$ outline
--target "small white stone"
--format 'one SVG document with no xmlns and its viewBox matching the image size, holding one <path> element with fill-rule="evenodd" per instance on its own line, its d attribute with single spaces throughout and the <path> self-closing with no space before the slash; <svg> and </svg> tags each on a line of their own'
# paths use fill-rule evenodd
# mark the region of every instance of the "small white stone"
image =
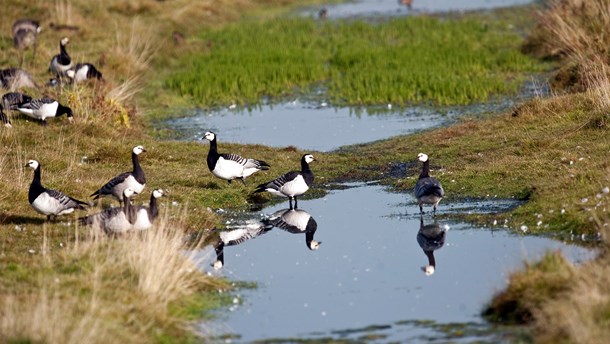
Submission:
<svg viewBox="0 0 610 344">
<path fill-rule="evenodd" d="M 527 232 L 528 230 L 528 226 L 524 225 L 523 224 L 520 228 L 521 231 L 523 232 Z"/>
<path fill-rule="evenodd" d="M 605 186 L 602 190 L 601 189 L 602 193 L 606 194 L 610 193 L 610 188 L 606 186 L 606 188 Z"/>
</svg>

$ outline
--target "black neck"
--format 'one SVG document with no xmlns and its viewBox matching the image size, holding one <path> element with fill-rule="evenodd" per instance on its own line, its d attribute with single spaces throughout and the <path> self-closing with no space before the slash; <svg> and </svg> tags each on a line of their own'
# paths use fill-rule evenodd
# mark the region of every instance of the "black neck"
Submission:
<svg viewBox="0 0 610 344">
<path fill-rule="evenodd" d="M 302 172 L 311 171 L 309 165 L 306 160 L 304 156 L 301 160 L 301 170 Z"/>
<path fill-rule="evenodd" d="M 209 152 L 207 158 L 207 163 L 210 170 L 213 170 L 219 157 L 219 154 L 217 150 L 217 141 L 215 136 L 214 139 L 210 141 L 210 145 Z"/>
<path fill-rule="evenodd" d="M 154 197 L 154 191 L 151 195 L 149 206 L 148 215 L 148 216 L 151 223 L 158 215 L 157 199 L 158 198 Z"/>
<path fill-rule="evenodd" d="M 61 104 L 58 104 L 58 107 L 56 112 L 56 116 L 60 116 L 64 114 L 67 114 L 68 117 L 72 117 L 72 110 L 68 107 Z"/>
<path fill-rule="evenodd" d="M 45 191 L 45 188 L 42 186 L 41 181 L 41 169 L 40 164 L 35 170 L 33 180 L 30 186 L 28 195 L 28 199 L 31 204 L 41 193 Z"/>
<path fill-rule="evenodd" d="M 419 177 L 419 179 L 426 178 L 430 177 L 429 176 L 430 169 L 429 164 L 429 160 L 426 160 L 423 164 L 422 172 L 421 173 Z"/>
<path fill-rule="evenodd" d="M 301 173 L 307 185 L 311 185 L 313 183 L 314 179 L 314 175 L 305 159 L 305 157 L 303 157 L 301 161 Z"/>
<path fill-rule="evenodd" d="M 124 197 L 123 202 L 124 202 L 123 209 L 129 223 L 134 224 L 137 218 L 137 209 L 132 206 L 130 198 L 126 197 Z"/>
<path fill-rule="evenodd" d="M 428 258 L 429 265 L 435 267 L 435 264 L 434 251 L 432 250 L 428 251 L 424 251 L 425 254 Z"/>
<path fill-rule="evenodd" d="M 60 61 L 62 64 L 66 64 L 70 63 L 70 57 L 66 50 L 66 48 L 64 44 L 60 43 Z"/>
<path fill-rule="evenodd" d="M 138 155 L 134 152 L 132 152 L 132 154 L 133 174 L 136 180 L 137 181 L 142 184 L 145 184 L 146 182 L 144 171 L 142 169 L 140 165 Z"/>
</svg>

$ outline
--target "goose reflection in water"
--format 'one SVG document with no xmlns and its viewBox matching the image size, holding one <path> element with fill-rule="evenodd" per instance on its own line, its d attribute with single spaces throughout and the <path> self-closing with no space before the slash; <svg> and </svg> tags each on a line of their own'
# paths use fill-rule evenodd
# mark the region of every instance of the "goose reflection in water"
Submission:
<svg viewBox="0 0 610 344">
<path fill-rule="evenodd" d="M 440 249 L 445 244 L 446 232 L 450 227 L 446 225 L 440 225 L 435 219 L 433 223 L 426 225 L 424 225 L 423 217 L 420 217 L 420 228 L 417 235 L 417 241 L 419 245 L 428 259 L 428 265 L 421 268 L 427 276 L 434 274 L 436 266 L 434 251 Z"/>
<path fill-rule="evenodd" d="M 314 235 L 317 229 L 317 223 L 313 217 L 306 211 L 302 209 L 292 208 L 288 208 L 277 211 L 262 222 L 266 225 L 276 227 L 294 234 L 298 234 L 305 233 L 306 245 L 311 250 L 317 250 L 320 246 L 322 242 L 314 240 Z"/>
<path fill-rule="evenodd" d="M 224 247 L 238 245 L 246 241 L 257 237 L 270 231 L 273 227 L 264 224 L 259 221 L 249 221 L 232 230 L 220 231 L 216 233 L 218 237 L 214 243 L 214 247 L 216 255 L 216 261 L 211 265 L 217 270 L 221 269 L 224 265 Z"/>
</svg>

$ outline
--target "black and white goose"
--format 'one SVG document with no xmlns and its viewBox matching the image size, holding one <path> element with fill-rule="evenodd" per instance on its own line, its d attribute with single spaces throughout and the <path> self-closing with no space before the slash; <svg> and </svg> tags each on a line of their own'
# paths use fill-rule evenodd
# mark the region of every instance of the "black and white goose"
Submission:
<svg viewBox="0 0 610 344">
<path fill-rule="evenodd" d="M 53 57 L 50 64 L 49 69 L 50 72 L 59 77 L 63 77 L 66 76 L 66 72 L 72 67 L 72 62 L 71 58 L 66 49 L 67 44 L 69 43 L 69 38 L 65 37 L 60 40 L 59 48 L 60 46 L 60 53 L 54 56 Z"/>
<path fill-rule="evenodd" d="M 159 212 L 157 201 L 160 197 L 164 196 L 165 192 L 161 189 L 154 189 L 151 195 L 148 207 L 144 206 L 135 206 L 136 214 L 136 219 L 133 225 L 133 230 L 138 231 L 147 230 L 151 228 L 155 220 L 158 216 Z"/>
<path fill-rule="evenodd" d="M 314 235 L 317 229 L 317 223 L 313 217 L 308 212 L 301 209 L 289 209 L 280 210 L 270 215 L 267 219 L 263 220 L 263 223 L 273 226 L 294 234 L 300 234 L 305 233 L 306 245 L 311 250 L 317 250 L 322 242 L 314 240 Z"/>
<path fill-rule="evenodd" d="M 207 164 L 209 169 L 213 175 L 221 179 L 227 180 L 230 184 L 233 179 L 240 179 L 245 184 L 245 179 L 252 174 L 261 170 L 268 170 L 270 166 L 265 161 L 245 158 L 235 154 L 222 154 L 217 152 L 217 141 L 216 134 L 212 132 L 205 132 L 203 139 L 210 140 L 210 148 L 207 157 Z"/>
<path fill-rule="evenodd" d="M 132 157 L 133 170 L 129 172 L 124 172 L 113 178 L 96 191 L 90 195 L 97 199 L 104 196 L 111 196 L 120 201 L 121 203 L 123 200 L 123 191 L 127 188 L 133 189 L 134 193 L 138 194 L 142 192 L 146 184 L 146 180 L 144 172 L 140 165 L 138 156 L 142 153 L 146 151 L 143 146 L 138 145 L 132 149 L 131 159 Z"/>
<path fill-rule="evenodd" d="M 72 213 L 75 209 L 84 210 L 88 204 L 68 196 L 59 191 L 47 189 L 41 185 L 41 167 L 39 162 L 35 160 L 30 160 L 25 166 L 34 169 L 34 177 L 29 189 L 28 199 L 33 209 L 39 213 L 47 216 L 47 220 L 56 219 L 58 215 L 62 215 Z"/>
<path fill-rule="evenodd" d="M 18 107 L 23 104 L 31 101 L 32 99 L 31 97 L 23 93 L 15 92 L 10 92 L 3 95 L 0 104 L 0 115 L 3 122 L 5 126 L 10 127 L 11 125 L 10 121 L 7 115 L 4 111 L 8 112 L 13 110 L 17 110 Z"/>
<path fill-rule="evenodd" d="M 13 91 L 22 89 L 23 88 L 36 88 L 38 87 L 31 74 L 24 70 L 19 68 L 8 68 L 0 70 L 0 86 L 5 89 Z"/>
<path fill-rule="evenodd" d="M 420 217 L 420 228 L 417 235 L 417 241 L 419 245 L 428 259 L 428 265 L 421 268 L 427 276 L 434 274 L 436 266 L 434 251 L 439 249 L 444 245 L 448 226 L 441 226 L 435 220 L 432 224 L 424 225 L 423 217 Z"/>
<path fill-rule="evenodd" d="M 100 229 L 109 234 L 120 234 L 125 233 L 133 229 L 134 225 L 137 221 L 137 209 L 131 204 L 130 199 L 134 194 L 134 190 L 130 188 L 126 188 L 123 192 L 122 195 L 125 200 L 124 204 L 120 207 L 113 207 L 107 208 L 98 213 L 79 218 L 79 223 L 82 225 L 89 225 Z"/>
<path fill-rule="evenodd" d="M 423 214 L 423 204 L 432 205 L 434 214 L 436 214 L 436 211 L 438 204 L 444 196 L 444 190 L 441 184 L 437 179 L 430 177 L 429 173 L 430 171 L 430 161 L 428 155 L 419 152 L 418 157 L 419 161 L 423 162 L 422 172 L 421 173 L 415 187 L 415 195 L 417 199 L 421 214 Z"/>
<path fill-rule="evenodd" d="M 63 105 L 56 100 L 46 97 L 43 98 L 33 99 L 28 102 L 19 104 L 16 109 L 21 113 L 35 119 L 40 120 L 43 125 L 47 125 L 47 118 L 54 118 L 66 114 L 69 122 L 73 122 L 73 113 L 71 108 Z"/>
<path fill-rule="evenodd" d="M 238 226 L 234 229 L 223 231 L 216 231 L 213 235 L 217 236 L 214 246 L 216 256 L 216 260 L 212 265 L 216 270 L 221 269 L 224 265 L 224 247 L 238 245 L 248 240 L 253 239 L 271 230 L 273 226 L 266 225 L 258 221 L 249 221 L 244 224 Z"/>
<path fill-rule="evenodd" d="M 290 208 L 293 208 L 292 203 L 294 199 L 294 208 L 297 208 L 297 197 L 303 194 L 307 191 L 314 180 L 314 175 L 309 166 L 309 164 L 315 160 L 312 154 L 304 154 L 301 159 L 301 171 L 291 171 L 269 182 L 258 185 L 254 193 L 266 191 L 278 196 L 288 197 L 289 199 Z"/>
<path fill-rule="evenodd" d="M 89 80 L 102 80 L 102 74 L 93 64 L 89 63 L 78 63 L 75 67 L 70 69 L 66 71 L 66 75 L 72 82 L 77 83 Z"/>
<path fill-rule="evenodd" d="M 34 20 L 28 19 L 20 19 L 14 22 L 12 27 L 13 41 L 15 48 L 19 49 L 20 55 L 20 67 L 23 63 L 24 59 L 24 51 L 31 46 L 33 46 L 33 59 L 36 54 L 36 38 L 41 29 L 39 22 Z"/>
</svg>

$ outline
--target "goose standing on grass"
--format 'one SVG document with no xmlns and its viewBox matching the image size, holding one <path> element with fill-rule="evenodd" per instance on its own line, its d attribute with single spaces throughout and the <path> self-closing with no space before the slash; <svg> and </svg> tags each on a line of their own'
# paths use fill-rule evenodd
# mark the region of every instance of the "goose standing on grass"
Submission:
<svg viewBox="0 0 610 344">
<path fill-rule="evenodd" d="M 448 226 L 441 226 L 435 220 L 433 224 L 424 225 L 423 216 L 420 216 L 420 228 L 417 235 L 417 241 L 419 245 L 428 259 L 428 265 L 423 267 L 422 270 L 427 276 L 434 274 L 436 266 L 434 251 L 440 249 L 445 244 L 446 232 L 448 230 Z"/>
<path fill-rule="evenodd" d="M 297 197 L 303 194 L 307 191 L 314 180 L 314 175 L 309 166 L 309 164 L 315 160 L 312 154 L 304 154 L 301 159 L 301 171 L 291 171 L 269 182 L 258 185 L 255 191 L 255 193 L 267 191 L 274 195 L 288 197 L 290 208 L 293 209 L 292 201 L 294 200 L 294 208 L 297 208 Z"/>
<path fill-rule="evenodd" d="M 41 185 L 41 167 L 38 161 L 34 160 L 30 160 L 25 166 L 34 169 L 34 177 L 29 189 L 28 198 L 29 202 L 33 208 L 35 210 L 39 213 L 47 216 L 47 221 L 56 220 L 57 216 L 72 213 L 75 209 L 84 210 L 88 204 L 68 196 L 59 191 L 47 189 Z"/>
<path fill-rule="evenodd" d="M 131 188 L 136 195 L 142 192 L 146 184 L 146 180 L 144 172 L 140 165 L 138 156 L 142 153 L 146 151 L 143 146 L 139 145 L 132 149 L 131 157 L 132 157 L 133 170 L 130 172 L 125 172 L 120 174 L 109 181 L 96 191 L 90 195 L 97 199 L 104 196 L 111 196 L 123 203 L 123 191 L 127 188 Z"/>
<path fill-rule="evenodd" d="M 240 179 L 245 186 L 245 179 L 252 174 L 261 170 L 268 170 L 270 166 L 265 161 L 253 159 L 247 159 L 235 154 L 220 154 L 217 150 L 217 143 L 216 134 L 212 132 L 206 132 L 203 138 L 210 141 L 210 148 L 207 157 L 207 165 L 212 174 L 217 177 L 228 181 L 228 183 L 235 179 Z"/>
<path fill-rule="evenodd" d="M 11 127 L 10 121 L 7 115 L 8 112 L 12 110 L 17 110 L 18 107 L 23 104 L 31 101 L 32 99 L 31 97 L 25 94 L 17 92 L 10 92 L 3 95 L 0 104 L 0 118 L 6 127 Z M 7 113 L 3 112 L 6 111 Z"/>
<path fill-rule="evenodd" d="M 79 225 L 91 225 L 102 230 L 108 234 L 121 234 L 129 231 L 133 229 L 134 224 L 137 220 L 137 209 L 131 205 L 130 199 L 134 194 L 134 190 L 130 188 L 126 188 L 122 194 L 125 203 L 120 207 L 113 207 L 107 208 L 98 213 L 79 218 Z"/>
<path fill-rule="evenodd" d="M 66 75 L 72 82 L 77 83 L 89 80 L 94 80 L 92 79 L 101 80 L 102 78 L 102 73 L 98 71 L 93 64 L 89 63 L 78 63 L 75 67 L 70 69 L 66 71 Z"/>
<path fill-rule="evenodd" d="M 30 73 L 22 69 L 18 68 L 8 68 L 0 70 L 0 86 L 5 89 L 13 91 L 22 89 L 23 88 L 38 88 L 38 87 Z"/>
<path fill-rule="evenodd" d="M 144 206 L 139 206 L 135 207 L 136 215 L 136 219 L 133 225 L 133 230 L 137 231 L 141 231 L 150 229 L 153 225 L 154 221 L 158 216 L 159 212 L 157 204 L 157 199 L 161 197 L 166 193 L 161 189 L 155 189 L 151 194 L 149 205 L 148 207 Z"/>
<path fill-rule="evenodd" d="M 305 239 L 307 247 L 311 250 L 317 250 L 322 242 L 314 240 L 314 235 L 317 229 L 317 223 L 313 217 L 307 211 L 299 209 L 282 209 L 270 215 L 267 219 L 263 220 L 263 223 L 268 225 L 273 226 L 294 234 L 298 234 L 305 233 Z"/>
<path fill-rule="evenodd" d="M 418 160 L 423 162 L 422 172 L 421 173 L 415 187 L 415 193 L 420 209 L 420 214 L 423 214 L 423 205 L 433 205 L 433 211 L 435 216 L 438 204 L 444 196 L 444 190 L 440 182 L 434 178 L 430 177 L 429 173 L 430 171 L 430 163 L 428 155 L 419 152 L 418 156 Z"/>
<path fill-rule="evenodd" d="M 56 100 L 45 97 L 44 98 L 34 99 L 18 105 L 17 110 L 21 113 L 33 118 L 41 121 L 41 124 L 46 125 L 47 123 L 46 119 L 60 116 L 66 114 L 69 122 L 73 123 L 73 112 L 70 108 L 61 104 Z"/>
<path fill-rule="evenodd" d="M 72 61 L 66 49 L 66 46 L 69 42 L 69 38 L 65 37 L 60 40 L 60 53 L 54 56 L 51 61 L 49 68 L 49 71 L 60 78 L 66 76 L 66 72 L 72 67 Z"/>
<path fill-rule="evenodd" d="M 14 22 L 12 27 L 13 41 L 15 48 L 19 49 L 20 55 L 20 66 L 22 66 L 24 59 L 24 51 L 31 46 L 33 46 L 33 55 L 32 59 L 34 59 L 36 54 L 37 40 L 36 42 L 37 35 L 41 30 L 39 22 L 34 20 L 28 19 L 20 19 Z"/>
</svg>

